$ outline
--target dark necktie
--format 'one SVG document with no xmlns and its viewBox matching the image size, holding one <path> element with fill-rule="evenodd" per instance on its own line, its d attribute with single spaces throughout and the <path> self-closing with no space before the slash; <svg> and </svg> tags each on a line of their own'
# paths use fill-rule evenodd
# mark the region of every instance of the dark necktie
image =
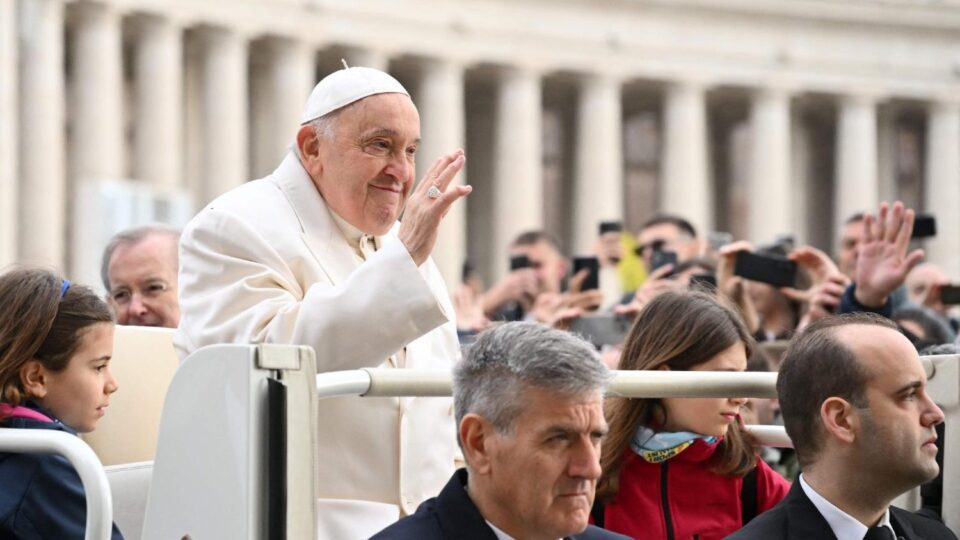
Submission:
<svg viewBox="0 0 960 540">
<path fill-rule="evenodd" d="M 890 529 L 891 528 L 877 526 L 869 529 L 863 538 L 863 540 L 895 540 L 895 537 Z"/>
</svg>

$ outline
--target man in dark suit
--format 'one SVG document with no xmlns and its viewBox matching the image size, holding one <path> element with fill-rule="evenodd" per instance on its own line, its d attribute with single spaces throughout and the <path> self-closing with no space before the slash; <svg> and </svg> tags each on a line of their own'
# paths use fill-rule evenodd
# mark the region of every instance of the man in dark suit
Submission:
<svg viewBox="0 0 960 540">
<path fill-rule="evenodd" d="M 794 338 L 784 356 L 777 384 L 782 417 L 799 459 L 802 473 L 785 499 L 732 535 L 727 540 L 827 539 L 850 540 L 941 539 L 956 540 L 956 536 L 940 522 L 889 505 L 897 496 L 938 475 L 935 426 L 943 421 L 943 413 L 926 392 L 926 375 L 915 349 L 891 321 L 871 313 L 855 313 L 818 320 Z"/>
<path fill-rule="evenodd" d="M 570 334 L 527 322 L 505 323 L 481 334 L 454 369 L 453 393 L 460 445 L 467 467 L 456 472 L 438 496 L 422 503 L 416 512 L 373 536 L 375 540 L 399 539 L 422 540 L 556 540 L 562 538 L 582 540 L 620 540 L 626 537 L 587 525 L 599 472 L 600 442 L 607 429 L 602 410 L 603 391 L 610 377 L 593 346 Z"/>
</svg>

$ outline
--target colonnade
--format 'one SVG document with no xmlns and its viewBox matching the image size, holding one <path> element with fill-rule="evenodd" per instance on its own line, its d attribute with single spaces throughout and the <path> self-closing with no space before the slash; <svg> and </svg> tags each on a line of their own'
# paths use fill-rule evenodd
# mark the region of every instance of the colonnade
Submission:
<svg viewBox="0 0 960 540">
<path fill-rule="evenodd" d="M 85 245 L 82 238 L 70 238 L 71 219 L 97 219 L 69 201 L 78 182 L 126 178 L 167 189 L 189 191 L 198 207 L 229 188 L 272 170 L 292 141 L 304 100 L 318 77 L 316 45 L 289 36 L 252 36 L 235 29 L 205 24 L 187 27 L 161 14 L 126 13 L 111 4 L 54 0 L 0 1 L 0 80 L 17 84 L 0 83 L 0 115 L 17 120 L 0 122 L 0 264 L 16 261 L 53 264 L 75 274 L 90 274 L 89 259 L 69 252 Z M 492 190 L 484 230 L 468 230 L 467 209 L 461 204 L 446 218 L 434 256 L 450 284 L 456 283 L 462 262 L 474 243 L 488 243 L 487 253 L 501 253 L 519 232 L 543 227 L 543 68 L 518 64 L 488 70 L 494 90 L 491 149 L 488 179 L 465 178 Z M 589 252 L 598 221 L 624 218 L 623 100 L 626 83 L 651 77 L 641 72 L 615 72 L 610 69 L 578 73 L 570 196 L 571 252 Z M 759 81 L 748 89 L 750 131 L 748 237 L 757 241 L 794 229 L 802 219 L 797 176 L 792 105 L 806 90 L 800 86 Z M 696 76 L 654 80 L 661 96 L 660 209 L 686 216 L 703 232 L 714 228 L 717 194 L 711 174 L 707 95 L 714 83 Z M 852 90 L 831 97 L 837 106 L 833 220 L 836 225 L 855 211 L 875 208 L 881 193 L 878 177 L 877 106 L 889 96 L 874 90 Z M 960 101 L 953 95 L 929 102 L 923 207 L 937 215 L 943 234 L 926 246 L 929 255 L 960 277 L 960 127 Z M 467 144 L 466 83 L 475 61 L 418 54 L 414 57 L 416 97 L 423 121 L 418 165 L 421 174 L 439 154 Z M 389 69 L 400 54 L 350 46 L 349 63 Z M 503 271 L 500 260 L 483 268 L 492 277 Z"/>
</svg>

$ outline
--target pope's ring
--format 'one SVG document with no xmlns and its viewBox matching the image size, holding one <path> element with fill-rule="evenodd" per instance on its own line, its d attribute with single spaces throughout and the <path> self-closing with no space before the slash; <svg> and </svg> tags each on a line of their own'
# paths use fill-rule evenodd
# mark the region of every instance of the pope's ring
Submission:
<svg viewBox="0 0 960 540">
<path fill-rule="evenodd" d="M 440 190 L 437 186 L 433 185 L 427 190 L 426 194 L 428 198 L 433 199 L 439 198 L 442 194 Z"/>
</svg>

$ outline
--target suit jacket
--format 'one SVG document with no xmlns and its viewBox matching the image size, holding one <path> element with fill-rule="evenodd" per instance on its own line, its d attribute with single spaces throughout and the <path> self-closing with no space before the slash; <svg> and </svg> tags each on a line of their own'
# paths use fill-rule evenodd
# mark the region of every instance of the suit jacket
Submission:
<svg viewBox="0 0 960 540">
<path fill-rule="evenodd" d="M 404 367 L 447 369 L 460 357 L 452 306 L 439 271 L 430 259 L 418 268 L 393 230 L 377 240 L 381 248 L 361 263 L 298 158 L 291 152 L 270 176 L 244 184 L 215 199 L 188 224 L 181 237 L 179 276 L 181 320 L 174 342 L 181 357 L 207 344 L 265 342 L 310 345 L 316 350 L 318 371 L 348 370 L 369 367 L 401 367 L 395 353 L 406 347 Z M 321 538 L 365 538 L 405 514 L 413 513 L 419 503 L 440 490 L 453 470 L 457 450 L 450 398 L 358 398 L 354 396 L 322 400 L 319 410 L 319 532 Z"/>
<path fill-rule="evenodd" d="M 468 495 L 465 488 L 468 478 L 467 469 L 458 469 L 437 497 L 425 501 L 417 510 L 415 514 L 404 518 L 372 537 L 371 540 L 497 540 L 496 536 Z M 627 540 L 628 537 L 589 525 L 583 533 L 567 537 L 567 540 Z"/>
<path fill-rule="evenodd" d="M 757 517 L 740 530 L 727 537 L 727 540 L 831 540 L 836 538 L 830 526 L 804 492 L 799 481 L 795 481 L 788 495 L 775 507 Z M 897 536 L 906 540 L 956 540 L 956 536 L 944 525 L 938 521 L 890 506 L 890 519 Z"/>
</svg>

